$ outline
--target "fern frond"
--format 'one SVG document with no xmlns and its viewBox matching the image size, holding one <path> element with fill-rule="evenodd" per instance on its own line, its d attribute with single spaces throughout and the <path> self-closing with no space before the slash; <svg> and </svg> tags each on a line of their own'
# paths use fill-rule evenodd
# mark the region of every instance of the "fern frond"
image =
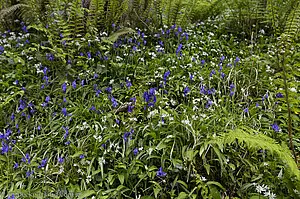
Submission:
<svg viewBox="0 0 300 199">
<path fill-rule="evenodd" d="M 287 168 L 290 172 L 290 174 L 296 176 L 297 180 L 299 180 L 300 182 L 300 172 L 294 160 L 291 155 L 290 151 L 286 145 L 279 145 L 279 144 L 275 142 L 275 140 L 267 136 L 262 134 L 256 133 L 252 130 L 247 128 L 242 128 L 244 129 L 238 129 L 232 130 L 227 133 L 222 134 L 221 136 L 217 137 L 209 142 L 210 144 L 215 145 L 223 145 L 230 144 L 228 145 L 235 143 L 236 141 L 241 145 L 245 145 L 249 150 L 253 149 L 257 150 L 261 149 L 269 151 L 271 154 L 276 155 L 286 166 L 287 164 Z"/>
</svg>

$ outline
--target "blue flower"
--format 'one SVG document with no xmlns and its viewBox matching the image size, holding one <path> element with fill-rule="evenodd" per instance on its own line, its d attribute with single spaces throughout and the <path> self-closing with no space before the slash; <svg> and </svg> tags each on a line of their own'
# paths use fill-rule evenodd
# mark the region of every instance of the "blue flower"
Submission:
<svg viewBox="0 0 300 199">
<path fill-rule="evenodd" d="M 85 80 L 81 80 L 81 86 L 84 86 L 85 82 Z"/>
<path fill-rule="evenodd" d="M 190 91 L 190 89 L 186 86 L 184 89 L 184 96 L 186 96 Z"/>
<path fill-rule="evenodd" d="M 237 56 L 234 62 L 234 64 L 235 66 L 238 62 L 239 64 L 240 58 L 238 57 Z"/>
<path fill-rule="evenodd" d="M 88 110 L 95 111 L 96 111 L 96 110 L 95 106 L 93 106 Z"/>
<path fill-rule="evenodd" d="M 134 155 L 136 156 L 138 153 L 138 148 L 135 148 L 133 151 Z"/>
<path fill-rule="evenodd" d="M 42 160 L 40 166 L 39 164 L 38 168 L 42 168 L 46 166 L 48 159 L 49 158 L 46 158 Z"/>
<path fill-rule="evenodd" d="M 183 45 L 180 43 L 176 51 L 176 55 L 178 56 L 178 54 L 181 50 Z"/>
<path fill-rule="evenodd" d="M 120 120 L 117 119 L 115 120 L 118 125 L 120 125 Z"/>
<path fill-rule="evenodd" d="M 49 61 L 53 61 L 54 59 L 54 55 L 50 53 L 48 53 L 47 52 L 46 57 Z"/>
<path fill-rule="evenodd" d="M 90 52 L 87 52 L 87 55 L 88 59 L 91 59 L 92 57 Z"/>
<path fill-rule="evenodd" d="M 82 154 L 78 157 L 81 159 L 83 159 L 85 157 L 84 154 Z"/>
<path fill-rule="evenodd" d="M 210 78 L 211 77 L 216 74 L 215 70 L 212 70 L 210 74 Z"/>
<path fill-rule="evenodd" d="M 25 163 L 27 162 L 29 165 L 31 160 L 30 161 L 30 156 L 27 152 L 25 156 L 26 157 L 24 157 L 20 160 Z"/>
<path fill-rule="evenodd" d="M 163 79 L 166 85 L 166 83 L 167 79 L 170 74 L 170 73 L 169 69 L 168 71 L 164 73 Z"/>
<path fill-rule="evenodd" d="M 77 85 L 76 86 L 76 81 L 75 79 L 72 83 L 72 86 L 75 90 Z"/>
<path fill-rule="evenodd" d="M 62 89 L 64 93 L 66 93 L 67 85 L 68 84 L 64 83 L 62 85 Z"/>
<path fill-rule="evenodd" d="M 249 109 L 247 108 L 246 107 L 243 111 L 245 112 L 243 113 L 249 113 Z"/>
<path fill-rule="evenodd" d="M 225 73 L 221 72 L 221 77 L 223 80 L 226 76 Z"/>
<path fill-rule="evenodd" d="M 118 103 L 114 97 L 111 97 L 112 106 L 115 108 L 118 106 Z"/>
<path fill-rule="evenodd" d="M 64 143 L 66 144 L 64 145 L 69 145 L 70 143 L 70 141 L 68 141 Z"/>
<path fill-rule="evenodd" d="M 18 162 L 17 164 L 16 162 L 13 167 L 15 169 L 17 169 L 19 166 Z"/>
<path fill-rule="evenodd" d="M 2 154 L 8 153 L 8 151 L 12 150 L 11 147 L 12 146 L 9 146 L 6 142 L 2 141 L 2 149 L 1 147 Z"/>
<path fill-rule="evenodd" d="M 230 91 L 234 91 L 232 90 L 236 87 L 235 86 L 234 84 L 230 84 Z"/>
<path fill-rule="evenodd" d="M 12 122 L 15 118 L 15 116 L 13 112 L 11 116 L 11 120 Z"/>
<path fill-rule="evenodd" d="M 112 87 L 110 86 L 106 88 L 106 91 L 109 93 L 113 92 L 112 91 Z"/>
<path fill-rule="evenodd" d="M 205 64 L 205 60 L 201 60 L 201 64 L 204 65 Z"/>
<path fill-rule="evenodd" d="M 225 60 L 225 56 L 222 56 L 220 59 L 221 63 L 222 62 Z"/>
<path fill-rule="evenodd" d="M 15 199 L 15 197 L 13 193 L 10 197 L 9 195 L 7 199 Z"/>
<path fill-rule="evenodd" d="M 133 110 L 134 106 L 130 106 L 129 104 L 128 109 L 129 114 L 130 113 L 134 111 Z"/>
<path fill-rule="evenodd" d="M 65 126 L 61 127 L 65 130 L 64 139 L 66 139 L 69 133 L 69 131 L 68 127 L 63 127 Z"/>
<path fill-rule="evenodd" d="M 284 97 L 282 93 L 277 93 L 276 96 L 276 98 L 283 98 Z"/>
<path fill-rule="evenodd" d="M 208 99 L 207 103 L 205 107 L 205 108 L 209 108 L 212 104 L 213 103 L 212 100 Z"/>
<path fill-rule="evenodd" d="M 133 85 L 132 84 L 129 80 L 126 80 L 126 87 L 129 88 Z"/>
<path fill-rule="evenodd" d="M 66 108 L 63 108 L 62 111 L 63 115 L 66 116 L 67 116 L 67 112 Z"/>
<path fill-rule="evenodd" d="M 0 46 L 0 53 L 1 55 L 4 51 L 4 47 L 2 46 Z"/>
<path fill-rule="evenodd" d="M 277 123 L 275 123 L 271 125 L 272 129 L 276 132 L 279 132 L 280 130 L 279 125 L 278 127 Z"/>
<path fill-rule="evenodd" d="M 48 96 L 45 98 L 45 102 L 48 103 L 50 100 L 51 99 L 50 96 Z"/>
<path fill-rule="evenodd" d="M 61 165 L 64 161 L 64 158 L 62 157 L 58 157 L 58 161 Z"/>
<path fill-rule="evenodd" d="M 168 174 L 164 172 L 163 171 L 162 167 L 161 166 L 158 171 L 156 173 L 157 176 L 160 177 L 164 177 Z"/>
<path fill-rule="evenodd" d="M 35 172 L 33 171 L 27 171 L 26 173 L 26 177 L 28 178 Z"/>
<path fill-rule="evenodd" d="M 48 68 L 46 67 L 44 67 L 43 70 L 44 75 L 46 75 L 48 70 Z"/>
<path fill-rule="evenodd" d="M 132 97 L 131 99 L 130 97 L 130 101 L 134 102 L 135 104 L 136 102 L 136 97 Z"/>
</svg>

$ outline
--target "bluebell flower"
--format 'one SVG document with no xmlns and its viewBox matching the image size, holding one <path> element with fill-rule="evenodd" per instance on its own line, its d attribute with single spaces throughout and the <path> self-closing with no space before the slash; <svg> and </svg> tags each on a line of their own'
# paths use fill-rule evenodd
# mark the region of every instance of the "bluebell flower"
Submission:
<svg viewBox="0 0 300 199">
<path fill-rule="evenodd" d="M 46 75 L 48 70 L 48 68 L 46 67 L 44 67 L 43 70 L 44 75 Z"/>
<path fill-rule="evenodd" d="M 64 83 L 62 85 L 62 89 L 64 93 L 66 93 L 67 85 L 68 84 Z"/>
<path fill-rule="evenodd" d="M 69 58 L 67 61 L 67 64 L 71 64 L 72 62 Z"/>
<path fill-rule="evenodd" d="M 114 97 L 111 97 L 112 106 L 115 108 L 118 106 L 118 103 Z"/>
<path fill-rule="evenodd" d="M 68 141 L 64 143 L 66 144 L 64 145 L 69 145 L 70 143 L 70 141 Z"/>
<path fill-rule="evenodd" d="M 178 30 L 179 33 L 182 32 L 182 29 L 179 25 Z"/>
<path fill-rule="evenodd" d="M 125 132 L 123 136 L 124 141 L 127 142 L 129 137 L 131 136 L 131 133 L 129 132 Z"/>
<path fill-rule="evenodd" d="M 2 145 L 1 152 L 3 154 L 8 153 L 11 149 L 12 151 L 11 146 L 9 146 L 6 142 L 2 141 Z"/>
<path fill-rule="evenodd" d="M 65 126 L 61 127 L 65 130 L 65 133 L 63 137 L 65 138 L 63 139 L 66 139 L 69 133 L 69 131 L 68 127 L 63 127 Z"/>
<path fill-rule="evenodd" d="M 184 89 L 184 96 L 186 96 L 190 91 L 190 89 L 186 86 Z"/>
<path fill-rule="evenodd" d="M 272 129 L 276 132 L 279 132 L 280 130 L 279 125 L 278 127 L 277 123 L 275 123 L 271 125 Z"/>
<path fill-rule="evenodd" d="M 170 74 L 170 71 L 169 70 L 165 72 L 163 78 L 163 79 L 166 85 L 166 83 L 167 79 Z"/>
<path fill-rule="evenodd" d="M 21 22 L 21 28 L 24 33 L 27 33 L 28 31 L 26 26 L 24 22 Z"/>
<path fill-rule="evenodd" d="M 13 112 L 10 118 L 12 122 L 13 120 L 14 122 L 15 116 L 15 114 Z"/>
<path fill-rule="evenodd" d="M 200 93 L 206 95 L 207 93 L 206 86 L 205 85 L 201 85 L 200 89 Z"/>
<path fill-rule="evenodd" d="M 192 82 L 194 77 L 192 73 L 189 77 L 189 78 Z"/>
<path fill-rule="evenodd" d="M 64 37 L 62 33 L 59 34 L 61 35 L 59 35 L 61 39 Z"/>
<path fill-rule="evenodd" d="M 77 85 L 76 86 L 76 81 L 75 79 L 72 83 L 72 86 L 75 90 Z"/>
<path fill-rule="evenodd" d="M 234 91 L 230 91 L 230 94 L 229 94 L 231 98 L 234 94 Z"/>
<path fill-rule="evenodd" d="M 45 99 L 46 104 L 47 103 L 51 100 L 50 96 L 47 96 Z"/>
<path fill-rule="evenodd" d="M 130 113 L 134 111 L 133 110 L 134 106 L 130 106 L 129 104 L 128 109 L 129 114 Z"/>
<path fill-rule="evenodd" d="M 16 85 L 18 85 L 19 84 L 19 80 L 15 80 L 14 83 Z"/>
<path fill-rule="evenodd" d="M 18 162 L 17 164 L 16 162 L 13 167 L 15 169 L 17 169 L 19 166 Z"/>
<path fill-rule="evenodd" d="M 87 52 L 87 55 L 88 59 L 91 59 L 92 57 L 90 52 Z"/>
<path fill-rule="evenodd" d="M 126 87 L 129 88 L 133 85 L 132 84 L 129 80 L 126 80 Z"/>
<path fill-rule="evenodd" d="M 95 111 L 96 111 L 96 109 L 94 105 L 88 110 Z"/>
<path fill-rule="evenodd" d="M 164 177 L 168 174 L 164 172 L 161 166 L 158 171 L 156 173 L 157 176 L 160 177 Z"/>
<path fill-rule="evenodd" d="M 180 43 L 176 51 L 176 55 L 178 56 L 178 54 L 181 50 L 183 45 Z"/>
<path fill-rule="evenodd" d="M 81 159 L 83 159 L 85 157 L 84 154 L 82 154 L 78 157 Z"/>
<path fill-rule="evenodd" d="M 67 112 L 66 108 L 62 108 L 62 112 L 64 116 L 67 116 Z"/>
<path fill-rule="evenodd" d="M 46 158 L 42 160 L 40 166 L 39 164 L 38 168 L 42 168 L 46 166 L 48 159 L 49 158 Z"/>
<path fill-rule="evenodd" d="M 235 86 L 232 82 L 230 85 L 230 91 L 234 91 L 232 90 L 236 87 Z"/>
<path fill-rule="evenodd" d="M 9 195 L 7 199 L 15 199 L 15 195 L 13 193 L 10 197 Z"/>
<path fill-rule="evenodd" d="M 234 64 L 235 66 L 238 62 L 239 64 L 240 58 L 238 57 L 237 56 L 234 62 Z"/>
<path fill-rule="evenodd" d="M 45 102 L 44 101 L 41 105 L 42 107 L 46 107 L 48 104 Z"/>
<path fill-rule="evenodd" d="M 64 160 L 64 158 L 62 157 L 58 157 L 58 162 L 61 164 L 63 164 Z"/>
<path fill-rule="evenodd" d="M 209 108 L 213 103 L 212 100 L 208 99 L 207 103 L 205 107 L 205 108 Z"/>
<path fill-rule="evenodd" d="M 259 103 L 256 103 L 256 107 L 259 107 Z"/>
<path fill-rule="evenodd" d="M 39 131 L 41 130 L 41 126 L 39 125 L 37 128 L 38 132 Z"/>
<path fill-rule="evenodd" d="M 110 86 L 105 89 L 108 93 L 110 93 L 112 92 L 112 87 Z"/>
<path fill-rule="evenodd" d="M 136 46 L 133 46 L 133 51 L 136 51 L 137 50 Z"/>
<path fill-rule="evenodd" d="M 201 60 L 201 64 L 204 65 L 205 64 L 205 60 Z"/>
<path fill-rule="evenodd" d="M 118 125 L 120 125 L 120 120 L 117 119 L 115 120 Z"/>
<path fill-rule="evenodd" d="M 85 80 L 81 80 L 81 86 L 84 86 L 85 82 Z"/>
<path fill-rule="evenodd" d="M 21 99 L 19 100 L 20 106 L 19 104 L 18 110 L 21 111 L 25 109 L 27 105 L 26 104 L 25 100 Z"/>
<path fill-rule="evenodd" d="M 133 151 L 134 155 L 136 156 L 138 153 L 138 148 L 135 148 Z"/>
<path fill-rule="evenodd" d="M 116 25 L 113 23 L 112 26 L 112 28 L 115 28 Z"/>
<path fill-rule="evenodd" d="M 27 152 L 25 155 L 25 157 L 22 157 L 21 161 L 25 163 L 31 164 L 30 163 L 31 161 L 30 156 Z"/>
<path fill-rule="evenodd" d="M 0 46 L 0 56 L 4 51 L 4 47 L 2 46 Z"/>
<path fill-rule="evenodd" d="M 276 96 L 276 98 L 283 98 L 284 97 L 282 93 L 277 93 Z"/>
<path fill-rule="evenodd" d="M 221 63 L 222 62 L 225 60 L 225 56 L 222 56 L 220 59 Z"/>
<path fill-rule="evenodd" d="M 246 107 L 243 111 L 245 112 L 243 113 L 249 113 L 249 109 L 247 108 Z"/>
<path fill-rule="evenodd" d="M 136 102 L 136 97 L 132 97 L 131 99 L 130 97 L 130 101 L 134 102 L 135 104 Z"/>
<path fill-rule="evenodd" d="M 65 97 L 63 99 L 64 104 L 65 103 L 67 102 L 67 101 Z"/>
<path fill-rule="evenodd" d="M 215 89 L 213 88 L 209 89 L 207 91 L 208 96 L 209 95 L 213 95 L 215 93 Z"/>
<path fill-rule="evenodd" d="M 225 73 L 221 72 L 221 77 L 223 80 L 226 76 Z"/>
<path fill-rule="evenodd" d="M 26 174 L 27 179 L 28 178 L 33 174 L 34 174 L 34 171 L 27 171 Z"/>
<path fill-rule="evenodd" d="M 54 59 L 54 55 L 50 53 L 48 53 L 47 52 L 46 57 L 49 61 L 53 61 Z"/>
<path fill-rule="evenodd" d="M 84 53 L 83 52 L 80 52 L 79 56 L 82 56 L 80 57 L 84 56 Z"/>
<path fill-rule="evenodd" d="M 215 70 L 213 69 L 210 73 L 210 77 L 211 77 L 216 74 Z"/>
</svg>

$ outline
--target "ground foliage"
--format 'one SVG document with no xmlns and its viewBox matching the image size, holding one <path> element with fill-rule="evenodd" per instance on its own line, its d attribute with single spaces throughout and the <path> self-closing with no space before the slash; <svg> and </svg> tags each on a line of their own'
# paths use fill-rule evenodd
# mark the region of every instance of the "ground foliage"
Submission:
<svg viewBox="0 0 300 199">
<path fill-rule="evenodd" d="M 72 4 L 64 13 L 54 13 L 48 24 L 16 22 L 21 32 L 6 31 L 1 34 L 0 53 L 0 130 L 1 148 L 0 179 L 1 197 L 38 198 L 50 197 L 57 198 L 202 198 L 276 198 L 299 198 L 300 174 L 289 147 L 288 125 L 289 109 L 292 122 L 293 142 L 297 156 L 300 150 L 299 119 L 299 44 L 295 43 L 298 34 L 291 28 L 285 28 L 285 33 L 280 35 L 280 31 L 273 35 L 262 28 L 249 39 L 224 32 L 227 22 L 223 16 L 182 27 L 178 25 L 163 26 L 159 29 L 123 28 L 111 21 L 106 25 L 94 23 L 96 13 L 87 19 L 83 9 Z M 167 16 L 161 24 L 174 23 Z M 101 26 L 107 27 L 106 32 L 98 31 Z M 83 19 L 76 21 L 76 12 Z M 93 7 L 96 1 L 91 1 Z"/>
</svg>

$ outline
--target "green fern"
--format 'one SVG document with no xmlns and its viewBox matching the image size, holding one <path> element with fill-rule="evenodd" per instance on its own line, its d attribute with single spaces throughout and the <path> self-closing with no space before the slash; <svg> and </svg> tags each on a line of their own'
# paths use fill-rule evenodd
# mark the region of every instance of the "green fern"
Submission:
<svg viewBox="0 0 300 199">
<path fill-rule="evenodd" d="M 244 145 L 245 146 L 250 150 L 257 150 L 261 149 L 269 151 L 271 154 L 275 155 L 286 165 L 289 172 L 291 176 L 295 176 L 299 182 L 300 180 L 300 173 L 296 164 L 294 160 L 291 155 L 290 151 L 287 146 L 283 144 L 281 145 L 277 144 L 273 139 L 265 135 L 258 133 L 257 133 L 253 130 L 246 128 L 242 128 L 244 129 L 238 129 L 232 130 L 227 133 L 222 134 L 221 136 L 217 137 L 209 142 L 209 144 L 221 146 L 228 144 L 229 145 L 234 143 L 237 141 L 240 145 Z"/>
</svg>

